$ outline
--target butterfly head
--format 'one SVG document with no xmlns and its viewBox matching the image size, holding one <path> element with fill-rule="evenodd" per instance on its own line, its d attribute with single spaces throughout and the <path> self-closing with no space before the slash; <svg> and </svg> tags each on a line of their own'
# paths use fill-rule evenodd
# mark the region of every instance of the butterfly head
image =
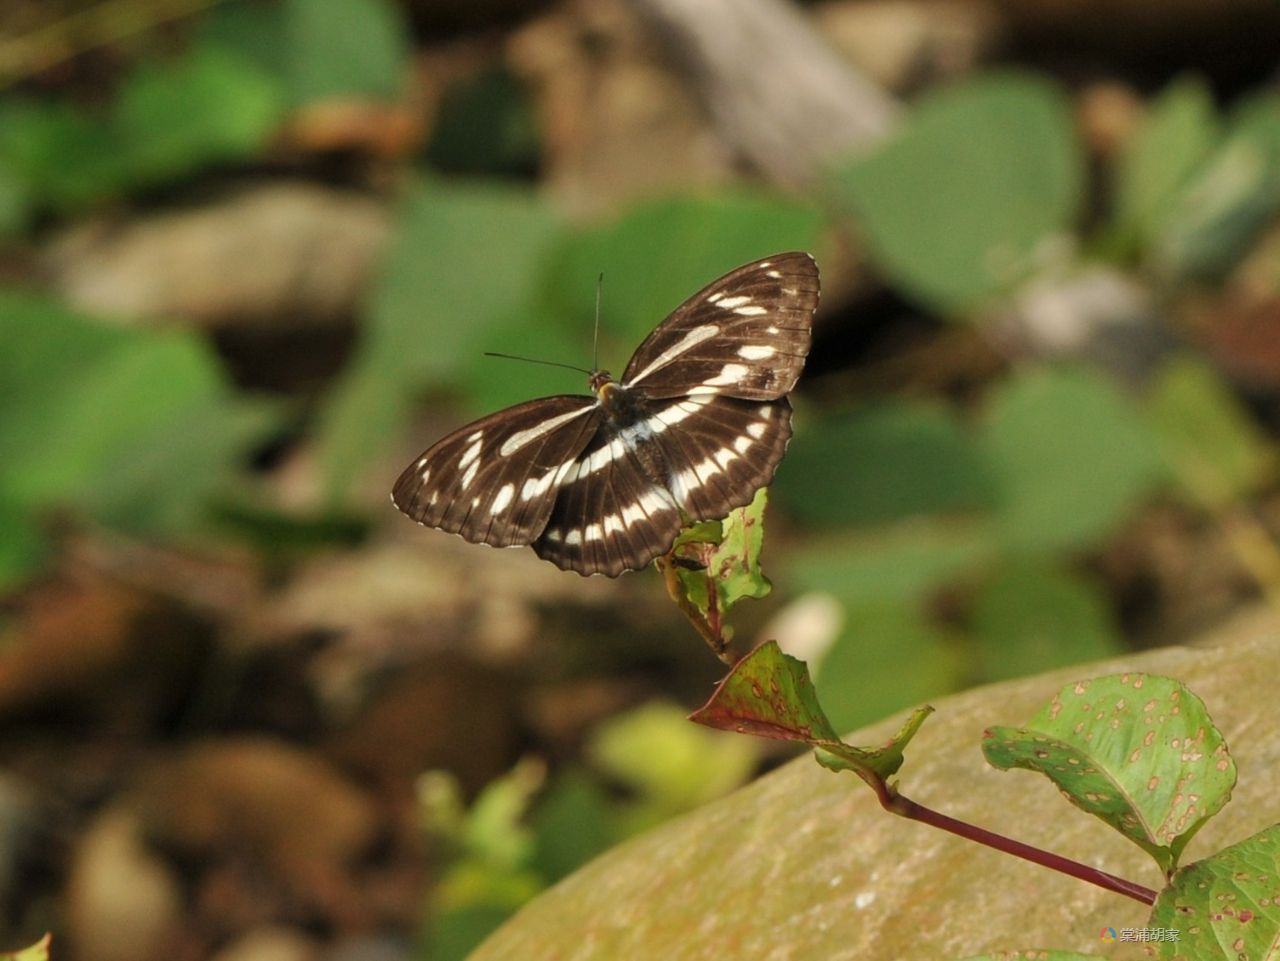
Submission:
<svg viewBox="0 0 1280 961">
<path fill-rule="evenodd" d="M 589 377 L 589 386 L 592 392 L 603 401 L 603 392 L 610 388 L 617 389 L 617 385 L 608 371 L 599 369 L 595 369 L 590 372 Z"/>
</svg>

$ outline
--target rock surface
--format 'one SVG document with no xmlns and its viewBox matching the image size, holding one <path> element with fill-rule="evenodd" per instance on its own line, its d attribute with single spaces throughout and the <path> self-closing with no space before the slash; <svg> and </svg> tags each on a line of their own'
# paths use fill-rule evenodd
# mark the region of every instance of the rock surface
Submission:
<svg viewBox="0 0 1280 961">
<path fill-rule="evenodd" d="M 959 958 L 982 952 L 1032 947 L 1098 951 L 1100 928 L 1144 927 L 1148 912 L 1144 905 L 885 813 L 858 780 L 825 772 L 806 755 L 739 792 L 610 852 L 531 903 L 471 956 L 471 961 L 611 959 L 681 961 L 728 958 L 887 961 L 908 958 Z M 1101 822 L 1070 807 L 1047 780 L 1025 771 L 1002 773 L 985 765 L 978 743 L 988 725 L 1024 723 L 1065 682 L 1133 669 L 1182 679 L 1203 699 L 1237 760 L 1240 776 L 1232 802 L 1191 841 L 1182 863 L 1203 858 L 1280 820 L 1280 742 L 1273 735 L 1274 678 L 1280 675 L 1280 617 L 1270 610 L 1244 615 L 1194 647 L 1166 648 L 977 689 L 943 699 L 910 748 L 899 776 L 903 793 L 930 807 L 1156 888 L 1163 882 L 1152 860 Z M 900 716 L 853 734 L 853 744 L 878 744 L 899 726 Z M 1142 958 L 1139 945 L 1106 945 L 1111 958 Z"/>
</svg>

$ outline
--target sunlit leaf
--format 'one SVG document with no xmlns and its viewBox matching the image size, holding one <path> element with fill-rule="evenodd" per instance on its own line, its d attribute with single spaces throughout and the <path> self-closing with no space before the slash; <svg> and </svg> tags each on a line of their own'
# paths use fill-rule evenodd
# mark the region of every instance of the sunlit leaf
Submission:
<svg viewBox="0 0 1280 961">
<path fill-rule="evenodd" d="M 260 150 L 279 122 L 284 107 L 282 93 L 273 79 L 242 58 L 214 49 L 198 49 L 187 58 L 173 65 L 145 65 L 132 74 L 119 92 L 113 113 L 113 124 L 133 182 L 144 182 L 174 178 L 206 164 L 249 156 Z"/>
<path fill-rule="evenodd" d="M 1144 242 L 1158 234 L 1168 215 L 1171 201 L 1217 145 L 1220 134 L 1212 93 L 1204 82 L 1197 78 L 1184 78 L 1169 85 L 1152 103 L 1140 127 L 1126 143 L 1119 158 L 1117 173 L 1116 215 L 1119 227 L 1133 236 L 1135 242 Z"/>
<path fill-rule="evenodd" d="M 1186 354 L 1167 361 L 1153 380 L 1145 409 L 1161 451 L 1182 489 L 1196 502 L 1209 509 L 1221 509 L 1255 489 L 1273 465 L 1273 458 L 1261 431 L 1218 374 L 1201 362 Z"/>
<path fill-rule="evenodd" d="M 1024 728 L 994 727 L 985 734 L 982 748 L 989 763 L 1003 771 L 1016 766 L 1042 773 L 1051 779 L 1075 806 L 1100 818 L 1149 853 L 1166 872 L 1175 868 L 1186 842 L 1229 800 L 1237 772 L 1221 733 L 1215 728 L 1202 701 L 1177 681 L 1164 677 L 1135 673 L 1093 679 L 1066 685 Z"/>
</svg>

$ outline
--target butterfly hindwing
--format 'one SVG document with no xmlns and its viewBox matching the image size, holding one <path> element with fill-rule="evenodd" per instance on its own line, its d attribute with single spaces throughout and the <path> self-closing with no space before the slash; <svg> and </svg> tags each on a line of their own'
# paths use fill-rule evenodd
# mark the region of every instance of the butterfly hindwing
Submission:
<svg viewBox="0 0 1280 961">
<path fill-rule="evenodd" d="M 561 480 L 579 453 L 597 432 L 602 415 L 593 397 L 562 395 L 533 400 L 496 413 L 457 430 L 431 447 L 403 472 L 393 488 L 394 505 L 418 523 L 461 535 L 467 541 L 501 547 L 529 544 L 541 533 L 553 506 Z"/>
<path fill-rule="evenodd" d="M 791 406 L 785 398 L 763 403 L 705 394 L 650 403 L 639 430 L 618 431 L 606 422 L 563 479 L 543 536 L 533 545 L 538 555 L 564 568 L 614 574 L 643 566 L 669 549 L 685 519 L 716 519 L 750 502 L 756 490 L 769 483 L 791 437 Z M 652 480 L 654 473 L 666 478 L 663 485 Z"/>
<path fill-rule="evenodd" d="M 651 480 L 640 458 L 645 454 L 606 422 L 564 478 L 542 536 L 532 545 L 538 555 L 562 568 L 612 576 L 644 566 L 668 549 L 683 525 L 679 509 L 669 490 Z"/>
<path fill-rule="evenodd" d="M 621 379 L 623 384 L 656 398 L 700 393 L 717 393 L 750 400 L 769 400 L 785 395 L 794 387 L 810 347 L 813 315 L 819 294 L 819 274 L 814 260 L 806 253 L 793 252 L 774 255 L 733 270 L 685 301 L 644 340 L 633 356 Z"/>
</svg>

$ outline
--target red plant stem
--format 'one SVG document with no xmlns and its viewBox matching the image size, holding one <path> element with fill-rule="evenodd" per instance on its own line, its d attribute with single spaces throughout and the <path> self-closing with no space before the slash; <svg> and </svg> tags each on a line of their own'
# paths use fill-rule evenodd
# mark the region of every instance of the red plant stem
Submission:
<svg viewBox="0 0 1280 961">
<path fill-rule="evenodd" d="M 1038 864 L 1150 905 L 1154 903 L 1157 895 L 1154 890 L 1062 856 L 1034 847 L 940 813 L 917 803 L 902 795 L 877 792 L 884 807 L 892 813 L 936 827 L 962 837 Z"/>
</svg>

